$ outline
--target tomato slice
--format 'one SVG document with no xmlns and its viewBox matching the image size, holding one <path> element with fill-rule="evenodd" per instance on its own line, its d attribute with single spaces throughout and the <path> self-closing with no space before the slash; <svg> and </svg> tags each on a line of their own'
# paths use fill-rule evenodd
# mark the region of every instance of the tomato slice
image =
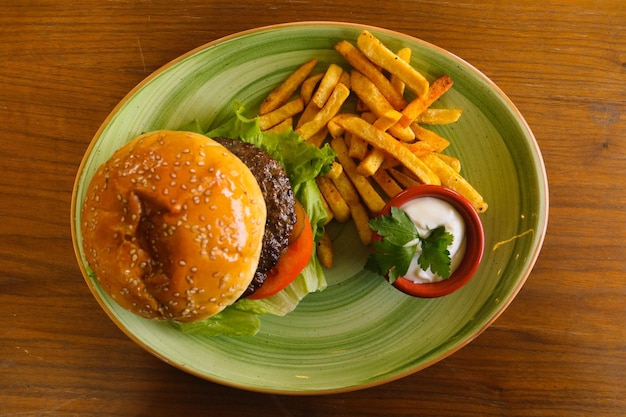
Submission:
<svg viewBox="0 0 626 417">
<path fill-rule="evenodd" d="M 256 300 L 269 297 L 279 292 L 295 280 L 295 279 L 308 264 L 312 255 L 314 245 L 312 227 L 305 212 L 301 211 L 304 216 L 302 230 L 296 240 L 288 246 L 285 252 L 279 259 L 274 268 L 268 272 L 267 276 L 262 286 L 256 291 L 246 298 Z"/>
</svg>

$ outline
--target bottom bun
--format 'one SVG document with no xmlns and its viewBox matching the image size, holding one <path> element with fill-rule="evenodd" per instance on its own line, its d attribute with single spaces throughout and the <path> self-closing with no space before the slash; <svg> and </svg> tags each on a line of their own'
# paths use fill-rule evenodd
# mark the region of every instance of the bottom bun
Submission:
<svg viewBox="0 0 626 417">
<path fill-rule="evenodd" d="M 139 136 L 120 149 L 96 171 L 88 188 L 82 211 L 82 237 L 85 256 L 101 285 L 119 305 L 143 317 L 154 319 L 170 319 L 185 322 L 202 320 L 218 313 L 238 299 L 252 280 L 260 256 L 266 216 L 266 207 L 260 188 L 248 167 L 224 147 L 203 135 L 188 132 L 158 131 Z"/>
</svg>

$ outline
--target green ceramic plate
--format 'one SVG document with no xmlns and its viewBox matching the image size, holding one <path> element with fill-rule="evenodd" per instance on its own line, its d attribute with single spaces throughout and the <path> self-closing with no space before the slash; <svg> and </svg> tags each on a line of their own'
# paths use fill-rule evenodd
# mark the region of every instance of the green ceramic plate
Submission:
<svg viewBox="0 0 626 417">
<path fill-rule="evenodd" d="M 365 251 L 354 251 L 360 244 L 351 226 L 331 230 L 336 239 L 336 266 L 328 274 L 329 287 L 325 291 L 309 295 L 294 312 L 284 317 L 263 317 L 261 332 L 253 337 L 229 338 L 207 338 L 184 335 L 168 324 L 144 320 L 119 308 L 85 272 L 85 261 L 81 252 L 80 209 L 87 185 L 96 168 L 123 144 L 142 132 L 158 129 L 175 129 L 197 117 L 206 128 L 217 125 L 232 115 L 232 102 L 239 101 L 254 106 L 295 67 L 314 56 L 325 66 L 331 62 L 345 64 L 332 47 L 339 39 L 355 40 L 364 26 L 339 23 L 313 22 L 266 27 L 233 35 L 200 47 L 164 66 L 132 90 L 112 112 L 94 137 L 78 173 L 73 197 L 72 226 L 75 250 L 86 281 L 98 302 L 111 318 L 132 339 L 153 354 L 176 367 L 210 381 L 254 391 L 290 394 L 319 394 L 355 390 L 388 382 L 425 368 L 460 349 L 487 328 L 511 302 L 530 273 L 543 243 L 548 217 L 548 190 L 545 170 L 538 145 L 524 119 L 504 93 L 475 68 L 446 51 L 412 37 L 373 27 L 366 28 L 394 49 L 409 45 L 413 50 L 412 64 L 432 79 L 446 72 L 455 80 L 454 86 L 437 105 L 464 109 L 460 122 L 436 129 L 453 143 L 447 152 L 462 159 L 464 175 L 482 192 L 491 207 L 483 217 L 487 248 L 481 267 L 468 285 L 448 297 L 427 300 L 408 297 L 362 270 Z"/>
</svg>

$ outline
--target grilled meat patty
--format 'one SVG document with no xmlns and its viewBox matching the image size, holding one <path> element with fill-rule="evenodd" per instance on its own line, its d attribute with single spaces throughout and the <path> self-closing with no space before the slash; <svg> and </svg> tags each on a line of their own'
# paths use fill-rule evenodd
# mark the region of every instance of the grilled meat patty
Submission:
<svg viewBox="0 0 626 417">
<path fill-rule="evenodd" d="M 253 280 L 241 298 L 248 296 L 261 287 L 269 271 L 273 268 L 288 245 L 288 241 L 296 221 L 295 204 L 295 198 L 291 184 L 284 169 L 279 162 L 262 149 L 243 141 L 229 138 L 218 137 L 213 139 L 229 150 L 247 165 L 258 182 L 263 194 L 267 209 L 267 217 L 260 260 Z"/>
</svg>

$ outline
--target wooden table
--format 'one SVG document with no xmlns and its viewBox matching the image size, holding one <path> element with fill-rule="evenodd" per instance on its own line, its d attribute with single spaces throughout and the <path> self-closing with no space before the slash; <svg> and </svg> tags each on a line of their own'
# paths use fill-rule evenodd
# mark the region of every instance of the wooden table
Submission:
<svg viewBox="0 0 626 417">
<path fill-rule="evenodd" d="M 355 7 L 359 2 L 341 0 L 297 1 L 104 1 L 4 0 L 0 5 L 0 314 L 0 415 L 75 415 L 366 416 L 620 416 L 626 413 L 626 9 L 620 1 L 595 0 L 501 2 L 492 0 L 438 2 L 417 0 L 373 1 L 369 7 Z M 94 301 L 78 269 L 70 239 L 70 200 L 74 178 L 83 154 L 98 127 L 119 100 L 144 77 L 177 56 L 214 39 L 257 26 L 304 20 L 350 21 L 397 30 L 443 47 L 469 61 L 496 82 L 518 106 L 536 135 L 545 160 L 550 184 L 550 224 L 542 253 L 530 278 L 510 307 L 486 332 L 454 355 L 422 371 L 392 383 L 362 391 L 317 397 L 300 397 L 251 393 L 210 383 L 178 370 L 144 351 L 121 332 Z"/>
</svg>

